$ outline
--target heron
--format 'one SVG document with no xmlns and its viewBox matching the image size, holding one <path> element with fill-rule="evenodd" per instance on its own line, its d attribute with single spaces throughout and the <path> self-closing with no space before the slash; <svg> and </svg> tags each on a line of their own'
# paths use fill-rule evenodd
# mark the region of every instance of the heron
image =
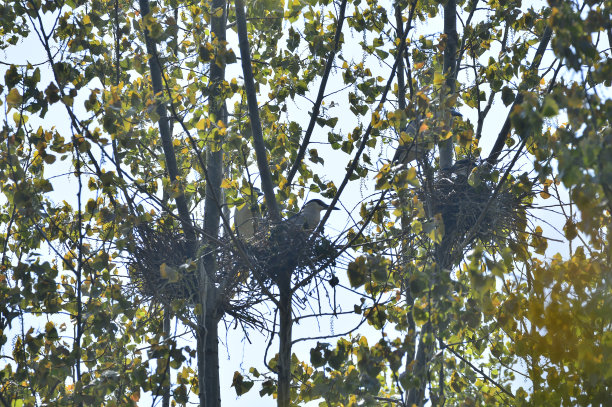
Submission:
<svg viewBox="0 0 612 407">
<path fill-rule="evenodd" d="M 300 212 L 287 219 L 287 222 L 304 228 L 308 230 L 314 230 L 320 221 L 320 212 L 331 207 L 321 200 L 319 199 L 314 199 L 307 202 L 303 207 Z M 331 210 L 337 210 L 340 208 L 332 207 Z"/>
<path fill-rule="evenodd" d="M 247 196 L 246 202 L 241 206 L 237 206 L 234 215 L 234 226 L 240 237 L 247 240 L 252 238 L 255 234 L 257 221 L 261 218 L 260 208 L 257 202 L 257 197 L 263 195 L 258 188 L 253 187 L 252 190 L 253 194 Z"/>
</svg>

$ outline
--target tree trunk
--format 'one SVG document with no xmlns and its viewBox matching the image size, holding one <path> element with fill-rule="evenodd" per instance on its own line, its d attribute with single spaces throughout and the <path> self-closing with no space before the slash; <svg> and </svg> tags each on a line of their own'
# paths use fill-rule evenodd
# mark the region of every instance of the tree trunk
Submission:
<svg viewBox="0 0 612 407">
<path fill-rule="evenodd" d="M 260 174 L 261 184 L 270 219 L 275 222 L 280 222 L 281 218 L 274 192 L 274 188 L 264 141 L 261 121 L 259 115 L 258 106 L 253 73 L 251 64 L 250 49 L 244 8 L 244 4 L 242 0 L 235 0 L 235 6 L 239 44 L 244 79 L 244 83 L 251 125 L 253 141 L 257 163 Z"/>
<path fill-rule="evenodd" d="M 166 369 L 164 383 L 167 379 L 167 384 L 164 384 L 162 391 L 162 407 L 170 407 L 171 383 L 171 378 L 169 366 Z M 167 341 L 171 335 L 171 307 L 168 305 L 164 305 L 164 316 L 163 325 L 164 337 Z M 166 363 L 170 363 L 169 356 Z"/>
<path fill-rule="evenodd" d="M 205 283 L 200 286 L 201 297 L 200 301 L 201 313 L 198 334 L 198 346 L 197 351 L 199 375 L 200 407 L 220 407 L 219 367 L 218 346 L 218 323 L 220 319 L 218 315 L 218 296 L 215 277 L 218 273 L 214 247 L 214 243 L 210 242 L 202 263 L 200 277 Z M 204 222 L 204 235 L 215 238 L 219 235 L 219 231 L 222 203 L 221 183 L 223 176 L 223 153 L 222 148 L 209 148 L 207 152 L 207 170 Z M 214 60 L 210 63 L 209 102 L 209 114 L 217 121 L 227 124 L 227 114 L 225 101 L 221 99 L 223 82 L 225 77 L 225 65 Z M 227 9 L 225 0 L 211 0 L 211 27 L 212 37 L 223 43 L 226 39 L 226 27 Z"/>
<path fill-rule="evenodd" d="M 442 101 L 446 98 L 446 94 L 451 95 L 455 93 L 455 75 L 456 57 L 458 41 L 458 35 L 456 29 L 456 0 L 447 0 L 444 9 L 444 33 L 447 38 L 446 46 L 444 50 L 444 73 L 446 76 L 446 89 L 441 89 L 440 100 Z M 444 169 L 449 168 L 453 165 L 453 153 L 454 147 L 452 137 L 440 143 L 440 168 Z M 445 104 L 442 102 L 440 108 L 443 109 L 441 117 L 445 119 L 445 123 L 449 123 L 451 118 Z"/>
<path fill-rule="evenodd" d="M 416 337 L 416 328 L 414 319 L 412 313 L 412 308 L 414 303 L 408 283 L 410 276 L 404 274 L 406 306 L 409 310 L 407 313 L 407 319 L 408 331 L 406 337 L 406 372 L 409 372 L 415 357 Z M 411 217 L 407 211 L 408 203 L 407 190 L 402 190 L 398 193 L 402 212 L 401 217 L 402 243 L 400 260 L 402 265 L 408 264 L 412 249 L 408 244 L 404 237 L 409 235 L 411 228 Z M 398 80 L 398 107 L 403 110 L 406 109 L 406 87 L 404 73 L 404 60 L 400 59 L 397 70 Z M 396 24 L 397 30 L 396 37 L 400 39 L 404 37 L 402 15 L 402 7 L 396 3 L 395 10 Z M 399 45 L 405 47 L 404 43 Z"/>
<path fill-rule="evenodd" d="M 206 407 L 220 407 L 221 401 L 219 374 L 218 329 L 219 319 L 211 311 L 207 317 L 205 322 L 206 326 L 206 340 L 205 345 L 206 367 L 204 374 L 206 394 Z"/>
<path fill-rule="evenodd" d="M 279 330 L 279 355 L 277 368 L 278 374 L 278 394 L 277 403 L 278 407 L 290 407 L 291 364 L 292 348 L 292 306 L 291 301 L 292 295 L 290 289 L 290 276 L 279 281 L 280 298 L 279 305 L 279 315 L 280 319 Z"/>
<path fill-rule="evenodd" d="M 164 103 L 160 103 L 158 98 L 156 112 L 159 117 L 158 123 L 167 169 L 171 182 L 175 182 L 181 175 L 178 169 L 176 158 L 172 141 L 172 136 L 166 107 Z M 155 94 L 158 97 L 163 94 L 162 69 L 161 63 L 158 58 L 156 44 L 150 36 L 148 31 L 144 26 L 144 17 L 150 13 L 149 0 L 139 0 L 140 9 L 143 20 L 143 25 L 147 52 L 149 55 L 149 65 L 151 76 L 152 87 Z M 175 199 L 184 234 L 192 250 L 194 249 L 196 240 L 194 231 L 184 194 L 181 188 Z"/>
</svg>

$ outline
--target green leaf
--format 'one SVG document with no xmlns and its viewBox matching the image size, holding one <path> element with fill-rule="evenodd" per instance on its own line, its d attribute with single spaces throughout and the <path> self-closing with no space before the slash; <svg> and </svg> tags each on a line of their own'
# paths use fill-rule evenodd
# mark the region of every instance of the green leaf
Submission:
<svg viewBox="0 0 612 407">
<path fill-rule="evenodd" d="M 515 98 L 515 94 L 514 93 L 508 86 L 504 86 L 502 89 L 501 95 L 502 101 L 506 107 L 510 105 L 514 102 Z"/>
<path fill-rule="evenodd" d="M 17 89 L 13 87 L 9 92 L 6 98 L 6 101 L 9 107 L 17 107 L 21 105 L 23 99 L 21 95 Z"/>
</svg>

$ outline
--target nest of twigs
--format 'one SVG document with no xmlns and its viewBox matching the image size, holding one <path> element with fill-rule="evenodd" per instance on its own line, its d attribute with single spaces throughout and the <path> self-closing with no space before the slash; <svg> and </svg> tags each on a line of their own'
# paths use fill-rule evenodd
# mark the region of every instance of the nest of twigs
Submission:
<svg viewBox="0 0 612 407">
<path fill-rule="evenodd" d="M 467 174 L 447 174 L 441 173 L 435 180 L 432 188 L 428 191 L 421 191 L 422 197 L 432 203 L 433 213 L 441 213 L 444 226 L 444 235 L 439 248 L 447 259 L 445 263 L 450 264 L 455 260 L 462 257 L 464 250 L 469 249 L 477 242 L 486 245 L 496 245 L 505 244 L 509 236 L 525 224 L 525 211 L 526 207 L 525 196 L 518 195 L 508 187 L 503 187 L 495 194 L 496 183 L 485 180 L 477 185 L 470 185 Z"/>
<path fill-rule="evenodd" d="M 157 224 L 155 228 L 148 224 L 141 224 L 134 228 L 133 239 L 133 246 L 131 250 L 130 276 L 143 296 L 153 298 L 164 303 L 177 299 L 186 300 L 192 300 L 197 295 L 198 285 L 198 274 L 195 259 L 189 258 L 189 245 L 181 231 L 173 225 L 163 226 Z"/>
<path fill-rule="evenodd" d="M 216 285 L 224 290 L 226 298 L 231 298 L 238 290 L 239 284 L 244 286 L 242 290 L 253 294 L 258 285 L 270 286 L 313 277 L 320 269 L 332 266 L 337 255 L 337 249 L 326 237 L 319 235 L 313 236 L 310 231 L 286 222 L 275 224 L 261 220 L 257 226 L 257 233 L 249 239 L 232 239 L 228 236 L 221 237 L 213 248 L 209 245 L 197 248 L 196 259 L 190 258 L 188 242 L 176 227 L 154 227 L 144 223 L 134 229 L 134 245 L 131 251 L 130 272 L 131 278 L 142 295 L 164 303 L 174 300 L 186 300 L 190 303 L 198 302 L 199 284 L 199 272 L 198 264 L 204 256 L 210 254 L 215 256 L 217 265 Z"/>
<path fill-rule="evenodd" d="M 310 231 L 286 222 L 278 224 L 260 221 L 254 236 L 247 240 L 242 240 L 244 250 L 238 254 L 235 245 L 228 245 L 231 249 L 221 251 L 217 263 L 224 269 L 236 275 L 245 276 L 252 273 L 256 280 L 265 285 L 277 284 L 289 277 L 295 280 L 300 280 L 322 268 L 333 266 L 337 253 L 337 249 L 328 239 L 321 235 L 312 235 Z"/>
</svg>

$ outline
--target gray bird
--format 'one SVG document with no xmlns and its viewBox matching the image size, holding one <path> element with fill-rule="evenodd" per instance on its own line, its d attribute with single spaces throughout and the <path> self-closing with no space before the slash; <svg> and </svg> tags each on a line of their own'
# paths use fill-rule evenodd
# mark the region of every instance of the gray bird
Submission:
<svg viewBox="0 0 612 407">
<path fill-rule="evenodd" d="M 314 199 L 307 202 L 303 207 L 300 212 L 294 215 L 287 219 L 289 223 L 300 226 L 308 230 L 312 230 L 319 224 L 320 220 L 320 212 L 329 208 L 329 205 L 328 205 L 319 199 Z M 332 210 L 339 210 L 336 207 L 332 207 Z"/>
<path fill-rule="evenodd" d="M 257 221 L 261 219 L 261 215 L 259 206 L 257 202 L 257 197 L 263 195 L 258 188 L 253 188 L 253 192 L 255 196 L 245 196 L 246 201 L 247 202 L 240 207 L 236 207 L 234 218 L 234 226 L 240 236 L 244 239 L 250 239 L 255 235 Z"/>
<path fill-rule="evenodd" d="M 412 141 L 405 144 L 400 144 L 397 149 L 392 160 L 392 164 L 407 164 L 423 156 L 426 152 L 423 143 L 417 143 L 417 139 L 418 131 L 421 125 L 422 118 L 419 114 L 416 119 L 409 122 L 404 130 L 412 139 Z M 451 117 L 462 117 L 461 113 L 454 109 L 450 109 Z"/>
</svg>

